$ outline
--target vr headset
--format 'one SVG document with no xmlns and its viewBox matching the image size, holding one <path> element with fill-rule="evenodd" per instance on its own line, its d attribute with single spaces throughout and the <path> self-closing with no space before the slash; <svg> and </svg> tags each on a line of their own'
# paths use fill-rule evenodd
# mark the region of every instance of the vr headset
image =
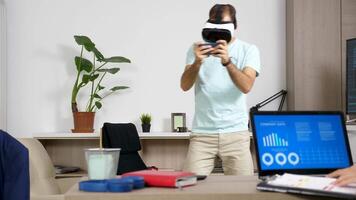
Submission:
<svg viewBox="0 0 356 200">
<path fill-rule="evenodd" d="M 204 41 L 208 43 L 215 43 L 219 40 L 225 40 L 228 44 L 231 40 L 234 32 L 235 27 L 233 22 L 214 22 L 210 20 L 208 20 L 204 27 L 202 31 L 202 36 Z"/>
</svg>

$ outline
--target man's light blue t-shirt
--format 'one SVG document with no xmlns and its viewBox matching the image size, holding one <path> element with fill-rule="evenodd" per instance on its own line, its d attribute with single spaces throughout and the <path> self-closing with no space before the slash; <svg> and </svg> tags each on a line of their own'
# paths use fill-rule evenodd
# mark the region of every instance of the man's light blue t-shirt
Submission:
<svg viewBox="0 0 356 200">
<path fill-rule="evenodd" d="M 246 95 L 240 91 L 231 79 L 227 70 L 221 63 L 221 59 L 213 56 L 210 56 L 204 60 L 202 65 L 200 68 L 199 74 L 195 86 L 195 114 L 193 122 L 192 132 L 197 133 L 228 133 L 248 130 L 248 112 L 246 102 Z M 239 69 L 242 70 L 246 67 L 251 67 L 257 72 L 257 76 L 260 72 L 260 57 L 258 47 L 236 39 L 230 44 L 228 46 L 229 55 L 233 64 Z M 189 65 L 194 63 L 195 57 L 192 45 L 187 54 L 186 64 Z"/>
</svg>

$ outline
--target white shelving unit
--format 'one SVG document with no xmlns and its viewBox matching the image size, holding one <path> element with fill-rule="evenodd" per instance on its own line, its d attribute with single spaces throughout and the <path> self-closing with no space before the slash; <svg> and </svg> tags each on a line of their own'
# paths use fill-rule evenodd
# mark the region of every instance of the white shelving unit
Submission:
<svg viewBox="0 0 356 200">
<path fill-rule="evenodd" d="M 82 133 L 58 132 L 56 133 L 43 133 L 33 134 L 33 138 L 40 139 L 40 140 L 47 139 L 45 140 L 52 139 L 99 139 L 100 134 L 98 133 Z M 140 132 L 139 135 L 140 139 L 189 139 L 190 133 L 191 132 L 184 132 L 180 133 L 174 132 L 152 132 L 146 133 Z"/>
<path fill-rule="evenodd" d="M 82 171 L 78 173 L 67 175 L 70 176 L 80 176 L 86 173 L 87 168 L 84 153 L 84 149 L 89 148 L 98 148 L 100 144 L 100 135 L 98 132 L 94 133 L 82 133 L 60 132 L 53 132 L 51 133 L 37 133 L 32 135 L 32 137 L 38 139 L 43 144 L 49 155 L 55 165 L 74 166 L 80 167 Z M 142 149 L 141 149 L 140 154 L 142 158 L 148 166 L 155 166 L 162 168 L 181 170 L 188 150 L 189 142 L 190 132 L 181 133 L 173 132 L 154 132 L 144 133 L 140 132 L 139 135 L 141 142 Z"/>
</svg>

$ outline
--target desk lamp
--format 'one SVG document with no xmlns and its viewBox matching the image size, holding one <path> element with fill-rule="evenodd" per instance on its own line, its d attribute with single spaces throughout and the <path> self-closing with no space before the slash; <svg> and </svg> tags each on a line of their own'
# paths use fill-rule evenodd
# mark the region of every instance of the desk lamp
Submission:
<svg viewBox="0 0 356 200">
<path fill-rule="evenodd" d="M 287 93 L 287 91 L 286 90 L 283 90 L 279 91 L 279 92 L 275 94 L 263 101 L 250 108 L 250 112 L 258 112 L 259 109 L 269 103 L 281 96 L 282 96 L 282 98 L 278 108 L 278 111 L 282 111 L 283 106 Z"/>
</svg>

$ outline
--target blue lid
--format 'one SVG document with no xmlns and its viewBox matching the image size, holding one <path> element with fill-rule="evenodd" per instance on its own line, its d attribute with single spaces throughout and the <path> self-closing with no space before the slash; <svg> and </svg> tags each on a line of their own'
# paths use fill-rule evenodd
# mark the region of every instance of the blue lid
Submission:
<svg viewBox="0 0 356 200">
<path fill-rule="evenodd" d="M 133 185 L 134 189 L 139 189 L 144 188 L 145 184 L 144 179 L 142 176 L 126 176 L 121 179 L 133 180 L 131 181 L 133 181 Z"/>
<path fill-rule="evenodd" d="M 109 183 L 114 184 L 133 184 L 134 180 L 132 179 L 116 178 L 112 179 L 108 179 L 107 182 L 107 183 L 111 184 Z"/>
<path fill-rule="evenodd" d="M 107 187 L 109 192 L 129 192 L 133 189 L 134 183 L 135 182 L 131 179 L 125 179 L 121 178 L 119 179 L 111 179 L 107 180 Z"/>
<path fill-rule="evenodd" d="M 132 179 L 134 182 L 138 181 L 136 182 L 144 181 L 144 177 L 140 176 L 126 176 L 121 179 L 127 179 L 125 178 L 130 179 Z"/>
<path fill-rule="evenodd" d="M 83 181 L 79 182 L 79 189 L 80 191 L 93 192 L 130 192 L 133 188 L 138 189 L 143 188 L 144 186 L 144 180 L 142 177 L 136 176 L 131 176 L 129 177 L 119 178 L 104 180 L 93 180 Z"/>
<path fill-rule="evenodd" d="M 83 191 L 92 192 L 106 192 L 107 190 L 107 182 L 104 180 L 91 180 L 87 181 L 83 181 L 79 182 L 79 190 Z"/>
</svg>

